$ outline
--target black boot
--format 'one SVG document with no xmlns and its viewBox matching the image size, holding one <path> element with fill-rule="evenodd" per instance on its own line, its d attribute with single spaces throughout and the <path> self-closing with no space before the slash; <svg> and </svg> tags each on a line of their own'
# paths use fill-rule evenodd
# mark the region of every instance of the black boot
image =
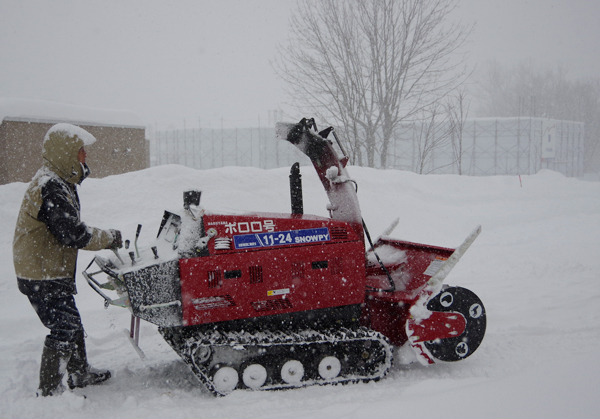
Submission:
<svg viewBox="0 0 600 419">
<path fill-rule="evenodd" d="M 61 395 L 64 391 L 64 387 L 62 384 L 62 380 L 67 363 L 69 362 L 70 352 L 61 350 L 44 345 L 41 362 L 40 373 L 40 383 L 37 395 L 46 396 Z"/>
<path fill-rule="evenodd" d="M 98 384 L 107 380 L 112 376 L 109 370 L 99 370 L 92 367 L 88 364 L 84 336 L 82 332 L 78 337 L 75 343 L 75 349 L 67 365 L 67 371 L 69 375 L 67 382 L 70 389 L 87 387 L 85 386 Z"/>
</svg>

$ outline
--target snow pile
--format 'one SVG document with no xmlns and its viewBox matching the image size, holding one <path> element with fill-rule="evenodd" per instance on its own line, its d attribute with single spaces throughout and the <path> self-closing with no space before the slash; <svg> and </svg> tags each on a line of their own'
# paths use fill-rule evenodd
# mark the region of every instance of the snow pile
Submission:
<svg viewBox="0 0 600 419">
<path fill-rule="evenodd" d="M 2 336 L 0 370 L 0 403 L 3 418 L 28 418 L 51 417 L 86 419 L 123 417 L 134 419 L 203 417 L 208 418 L 360 418 L 364 417 L 517 418 L 596 418 L 600 407 L 596 384 L 600 375 L 600 292 L 598 247 L 600 234 L 600 183 L 577 181 L 549 171 L 522 177 L 522 188 L 517 177 L 463 177 L 451 175 L 420 176 L 413 173 L 348 167 L 349 173 L 357 183 L 363 216 L 373 237 L 379 236 L 396 217 L 401 221 L 390 236 L 414 242 L 449 247 L 457 247 L 477 224 L 484 230 L 444 282 L 469 288 L 481 297 L 488 314 L 487 334 L 479 350 L 467 360 L 454 364 L 394 366 L 388 377 L 376 383 L 315 387 L 279 392 L 237 392 L 217 400 L 205 391 L 151 324 L 142 322 L 140 344 L 148 359 L 141 362 L 122 330 L 129 327 L 129 311 L 115 307 L 103 310 L 103 302 L 78 274 L 78 303 L 86 329 L 90 363 L 113 370 L 113 378 L 103 385 L 49 399 L 34 398 L 45 331 L 25 298 L 17 290 L 12 263 L 12 236 L 26 183 L 0 185 L 0 332 Z M 181 212 L 183 190 L 202 189 L 202 206 L 211 212 L 289 212 L 289 169 L 226 168 L 202 171 L 171 165 L 100 179 L 87 179 L 80 189 L 84 222 L 103 228 L 119 228 L 133 242 L 138 222 L 144 225 L 139 240 L 140 248 L 155 240 L 164 210 Z M 325 192 L 312 167 L 302 167 L 305 213 L 327 216 Z M 78 272 L 84 270 L 95 254 L 81 251 Z"/>
<path fill-rule="evenodd" d="M 385 265 L 395 265 L 403 263 L 407 260 L 406 252 L 389 245 L 382 245 L 377 248 L 377 255 L 379 256 L 379 260 Z M 367 256 L 368 260 L 371 264 L 378 265 L 379 262 L 373 252 L 369 252 Z"/>
</svg>

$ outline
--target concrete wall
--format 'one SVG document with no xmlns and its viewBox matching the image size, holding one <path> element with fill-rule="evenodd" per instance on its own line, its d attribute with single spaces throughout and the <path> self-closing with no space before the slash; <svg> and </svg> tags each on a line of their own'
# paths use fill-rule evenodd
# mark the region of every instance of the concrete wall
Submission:
<svg viewBox="0 0 600 419">
<path fill-rule="evenodd" d="M 149 145 L 145 137 L 145 127 L 120 127 L 96 124 L 87 124 L 68 121 L 79 126 L 92 134 L 97 140 L 92 146 L 86 146 L 87 162 L 92 171 L 91 177 L 100 178 L 107 176 L 145 169 L 149 167 Z M 49 128 L 60 121 L 29 121 L 23 118 L 5 118 L 0 125 L 0 184 L 5 184 L 13 182 L 29 182 L 36 172 L 42 166 L 42 146 L 44 137 Z"/>
</svg>

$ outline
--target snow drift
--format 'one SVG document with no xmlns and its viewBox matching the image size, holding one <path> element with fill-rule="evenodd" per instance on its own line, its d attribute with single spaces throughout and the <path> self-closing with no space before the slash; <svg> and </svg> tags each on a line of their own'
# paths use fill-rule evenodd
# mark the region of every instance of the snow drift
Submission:
<svg viewBox="0 0 600 419">
<path fill-rule="evenodd" d="M 515 177 L 464 177 L 452 175 L 422 176 L 406 172 L 349 167 L 349 173 L 359 186 L 358 192 L 364 219 L 375 237 L 397 218 L 401 221 L 391 236 L 406 240 L 455 248 L 478 223 L 484 230 L 447 279 L 445 283 L 467 287 L 478 294 L 486 306 L 488 321 L 486 336 L 477 353 L 463 362 L 425 367 L 418 365 L 393 367 L 387 378 L 377 383 L 317 387 L 275 392 L 237 392 L 217 400 L 204 390 L 150 323 L 142 323 L 141 343 L 148 360 L 140 360 L 123 331 L 129 327 L 129 311 L 114 307 L 104 310 L 102 301 L 78 274 L 79 293 L 76 298 L 88 336 L 87 343 L 90 363 L 113 370 L 113 378 L 105 384 L 54 398 L 36 398 L 39 360 L 46 331 L 17 287 L 12 264 L 12 235 L 26 183 L 0 185 L 0 264 L 1 274 L 0 289 L 0 387 L 2 416 L 8 418 L 180 418 L 188 417 L 267 418 L 357 418 L 365 416 L 471 418 L 543 417 L 548 418 L 596 418 L 600 403 L 596 394 L 600 365 L 597 354 L 600 341 L 600 257 L 600 183 L 584 182 L 545 170 L 533 176 Z M 125 238 L 133 239 L 138 222 L 144 225 L 139 242 L 154 239 L 164 210 L 179 210 L 184 189 L 202 189 L 202 207 L 215 212 L 290 212 L 288 169 L 267 170 L 233 167 L 203 171 L 170 165 L 102 179 L 87 179 L 80 188 L 83 221 L 96 227 L 121 229 Z M 305 212 L 325 216 L 327 199 L 312 167 L 303 167 Z M 82 271 L 95 255 L 81 251 L 78 272 Z"/>
</svg>

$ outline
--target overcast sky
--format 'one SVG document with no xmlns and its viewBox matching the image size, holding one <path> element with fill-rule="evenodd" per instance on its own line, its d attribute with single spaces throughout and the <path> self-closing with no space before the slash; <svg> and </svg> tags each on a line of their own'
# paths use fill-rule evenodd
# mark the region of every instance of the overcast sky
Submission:
<svg viewBox="0 0 600 419">
<path fill-rule="evenodd" d="M 180 127 L 221 127 L 268 126 L 268 112 L 285 106 L 286 99 L 282 86 L 271 67 L 278 43 L 285 43 L 288 35 L 288 21 L 296 0 L 71 0 L 0 0 L 0 96 L 48 100 L 83 106 L 134 111 L 149 125 L 162 129 L 169 126 Z M 600 77 L 600 0 L 460 0 L 459 18 L 466 23 L 477 22 L 468 47 L 473 65 L 491 59 L 510 65 L 531 58 L 537 65 L 555 67 L 558 63 L 568 66 L 573 77 Z"/>
</svg>

